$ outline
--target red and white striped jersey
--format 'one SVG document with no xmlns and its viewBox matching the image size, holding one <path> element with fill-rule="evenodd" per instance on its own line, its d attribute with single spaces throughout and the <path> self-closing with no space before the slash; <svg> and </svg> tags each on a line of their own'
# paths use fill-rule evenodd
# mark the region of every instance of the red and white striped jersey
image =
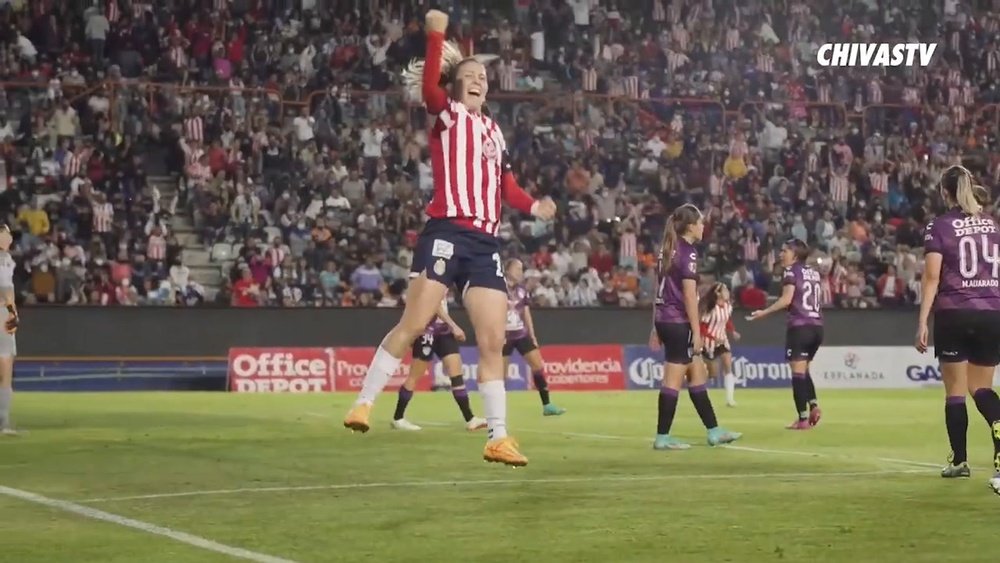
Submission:
<svg viewBox="0 0 1000 563">
<path fill-rule="evenodd" d="M 918 89 L 910 86 L 908 86 L 903 89 L 902 98 L 904 104 L 909 104 L 916 105 L 920 103 L 920 93 Z"/>
<path fill-rule="evenodd" d="M 149 236 L 147 244 L 147 258 L 151 260 L 161 261 L 166 259 L 166 251 L 167 247 L 166 240 L 163 236 L 154 234 Z"/>
<path fill-rule="evenodd" d="M 168 59 L 176 68 L 181 69 L 186 68 L 188 58 L 184 47 L 177 45 L 172 47 L 171 47 L 168 53 Z"/>
<path fill-rule="evenodd" d="M 723 195 L 723 184 L 722 177 L 718 174 L 713 172 L 709 178 L 709 191 L 710 195 L 714 197 L 718 197 Z"/>
<path fill-rule="evenodd" d="M 469 220 L 470 227 L 495 236 L 499 228 L 502 200 L 501 181 L 506 143 L 498 124 L 489 117 L 470 113 L 464 104 L 448 99 L 448 105 L 437 117 L 429 141 L 434 181 L 434 194 L 426 213 L 432 218 L 453 218 Z"/>
<path fill-rule="evenodd" d="M 670 50 L 667 54 L 667 67 L 670 72 L 675 72 L 682 66 L 688 62 L 689 58 L 682 52 Z"/>
<path fill-rule="evenodd" d="M 849 198 L 849 183 L 847 175 L 839 175 L 832 172 L 829 174 L 830 194 L 831 199 L 835 202 L 842 203 L 846 203 Z"/>
<path fill-rule="evenodd" d="M 873 192 L 880 194 L 888 194 L 888 185 L 889 175 L 884 172 L 873 172 L 869 174 L 869 178 Z"/>
<path fill-rule="evenodd" d="M 582 90 L 586 92 L 593 92 L 597 90 L 598 82 L 598 72 L 592 67 L 583 70 L 581 76 L 582 86 Z"/>
<path fill-rule="evenodd" d="M 773 56 L 767 53 L 757 54 L 756 61 L 756 67 L 758 71 L 769 74 L 774 72 L 774 60 Z"/>
<path fill-rule="evenodd" d="M 271 246 L 267 250 L 265 254 L 265 259 L 267 264 L 272 267 L 276 267 L 282 264 L 285 258 L 285 252 L 283 248 Z"/>
<path fill-rule="evenodd" d="M 121 11 L 118 5 L 117 0 L 110 0 L 107 4 L 106 14 L 106 18 L 109 23 L 113 24 L 118 22 L 121 16 Z"/>
<path fill-rule="evenodd" d="M 953 86 L 948 88 L 948 102 L 949 106 L 953 106 L 957 105 L 961 103 L 961 90 L 958 86 Z"/>
<path fill-rule="evenodd" d="M 760 243 L 758 239 L 752 237 L 748 237 L 743 240 L 742 244 L 744 255 L 744 260 L 751 262 L 756 262 L 759 258 L 759 251 Z"/>
<path fill-rule="evenodd" d="M 635 99 L 639 98 L 640 90 L 640 85 L 639 78 L 633 75 L 624 77 L 623 84 L 624 94 L 628 97 Z"/>
<path fill-rule="evenodd" d="M 806 172 L 811 174 L 818 172 L 819 166 L 819 156 L 816 152 L 812 152 L 807 156 L 806 165 Z"/>
<path fill-rule="evenodd" d="M 83 172 L 86 159 L 86 154 L 83 150 L 78 153 L 69 152 L 64 156 L 63 167 L 63 172 L 64 176 L 71 177 Z"/>
<path fill-rule="evenodd" d="M 667 14 L 663 4 L 663 0 L 653 0 L 652 17 L 653 22 L 665 22 Z"/>
<path fill-rule="evenodd" d="M 183 121 L 184 137 L 188 140 L 203 142 L 204 138 L 204 132 L 203 121 L 200 116 L 194 116 L 186 119 Z"/>
<path fill-rule="evenodd" d="M 868 104 L 879 104 L 883 103 L 883 95 L 881 83 L 878 79 L 872 79 L 868 84 Z"/>
<path fill-rule="evenodd" d="M 97 233 L 107 233 L 111 232 L 113 223 L 114 211 L 112 204 L 108 202 L 100 204 L 95 203 L 92 207 L 93 211 L 93 230 Z"/>
<path fill-rule="evenodd" d="M 821 103 L 830 103 L 832 98 L 831 87 L 828 83 L 822 83 L 817 86 L 816 93 L 817 91 L 817 101 Z"/>
<path fill-rule="evenodd" d="M 725 47 L 727 51 L 733 51 L 737 49 L 741 46 L 739 29 L 732 27 L 726 31 L 725 38 Z"/>
<path fill-rule="evenodd" d="M 701 330 L 706 350 L 711 350 L 719 346 L 730 347 L 728 334 L 733 332 L 733 326 L 731 318 L 733 307 L 731 303 L 725 302 L 719 302 L 715 307 L 704 314 L 701 319 Z"/>
<path fill-rule="evenodd" d="M 621 258 L 637 258 L 637 235 L 633 232 L 623 232 L 620 237 L 619 256 Z"/>
<path fill-rule="evenodd" d="M 690 36 L 687 30 L 682 25 L 678 24 L 674 26 L 672 33 L 672 37 L 677 44 L 680 50 L 686 52 L 688 49 Z"/>
<path fill-rule="evenodd" d="M 517 69 L 513 62 L 501 61 L 497 66 L 497 74 L 500 91 L 514 91 L 516 87 Z"/>
</svg>

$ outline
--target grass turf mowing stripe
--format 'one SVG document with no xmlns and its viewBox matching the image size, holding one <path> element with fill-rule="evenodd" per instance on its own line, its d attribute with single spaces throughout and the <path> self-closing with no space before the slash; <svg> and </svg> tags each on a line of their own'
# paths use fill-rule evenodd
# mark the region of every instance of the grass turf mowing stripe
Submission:
<svg viewBox="0 0 1000 563">
<path fill-rule="evenodd" d="M 41 505 L 88 518 L 138 530 L 154 535 L 168 538 L 191 546 L 245 560 L 261 563 L 295 563 L 294 561 L 223 544 L 187 533 L 110 513 L 75 503 L 51 498 L 27 491 L 0 485 L 0 494 L 9 497 Z"/>
<path fill-rule="evenodd" d="M 460 486 L 558 484 L 613 482 L 623 483 L 686 480 L 778 479 L 796 479 L 877 476 L 893 476 L 917 474 L 929 474 L 928 470 L 920 469 L 892 470 L 842 472 L 776 472 L 745 474 L 695 474 L 691 475 L 665 474 L 638 476 L 610 476 L 522 479 L 505 479 L 450 481 L 411 481 L 292 486 L 258 487 L 193 491 L 82 499 L 76 502 L 85 503 L 102 503 L 122 501 L 221 495 L 235 495 L 251 493 L 339 490 L 386 488 L 435 487 L 456 487 Z"/>
</svg>

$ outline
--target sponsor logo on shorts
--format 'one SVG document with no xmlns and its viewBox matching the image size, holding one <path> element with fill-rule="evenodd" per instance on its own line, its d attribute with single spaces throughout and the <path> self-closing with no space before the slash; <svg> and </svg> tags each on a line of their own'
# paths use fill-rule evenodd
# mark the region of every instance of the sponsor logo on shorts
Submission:
<svg viewBox="0 0 1000 563">
<path fill-rule="evenodd" d="M 453 257 L 454 253 L 454 245 L 450 242 L 436 238 L 433 242 L 432 253 L 432 257 L 440 258 L 447 260 Z"/>
</svg>

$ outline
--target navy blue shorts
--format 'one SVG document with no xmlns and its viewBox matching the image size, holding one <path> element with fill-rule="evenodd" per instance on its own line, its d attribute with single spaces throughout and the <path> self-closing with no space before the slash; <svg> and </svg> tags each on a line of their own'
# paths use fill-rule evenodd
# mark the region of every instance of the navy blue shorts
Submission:
<svg viewBox="0 0 1000 563">
<path fill-rule="evenodd" d="M 500 251 L 500 243 L 497 237 L 455 224 L 445 219 L 430 219 L 418 239 L 410 272 L 417 275 L 424 273 L 427 277 L 463 292 L 470 287 L 484 287 L 506 292 L 506 285 Z"/>
</svg>

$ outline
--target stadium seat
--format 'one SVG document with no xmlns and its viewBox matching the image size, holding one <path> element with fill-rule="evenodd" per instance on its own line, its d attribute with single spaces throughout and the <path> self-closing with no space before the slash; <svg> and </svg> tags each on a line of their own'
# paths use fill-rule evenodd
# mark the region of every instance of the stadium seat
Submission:
<svg viewBox="0 0 1000 563">
<path fill-rule="evenodd" d="M 216 243 L 212 249 L 211 257 L 214 262 L 230 261 L 233 256 L 233 246 L 227 243 Z"/>
</svg>

